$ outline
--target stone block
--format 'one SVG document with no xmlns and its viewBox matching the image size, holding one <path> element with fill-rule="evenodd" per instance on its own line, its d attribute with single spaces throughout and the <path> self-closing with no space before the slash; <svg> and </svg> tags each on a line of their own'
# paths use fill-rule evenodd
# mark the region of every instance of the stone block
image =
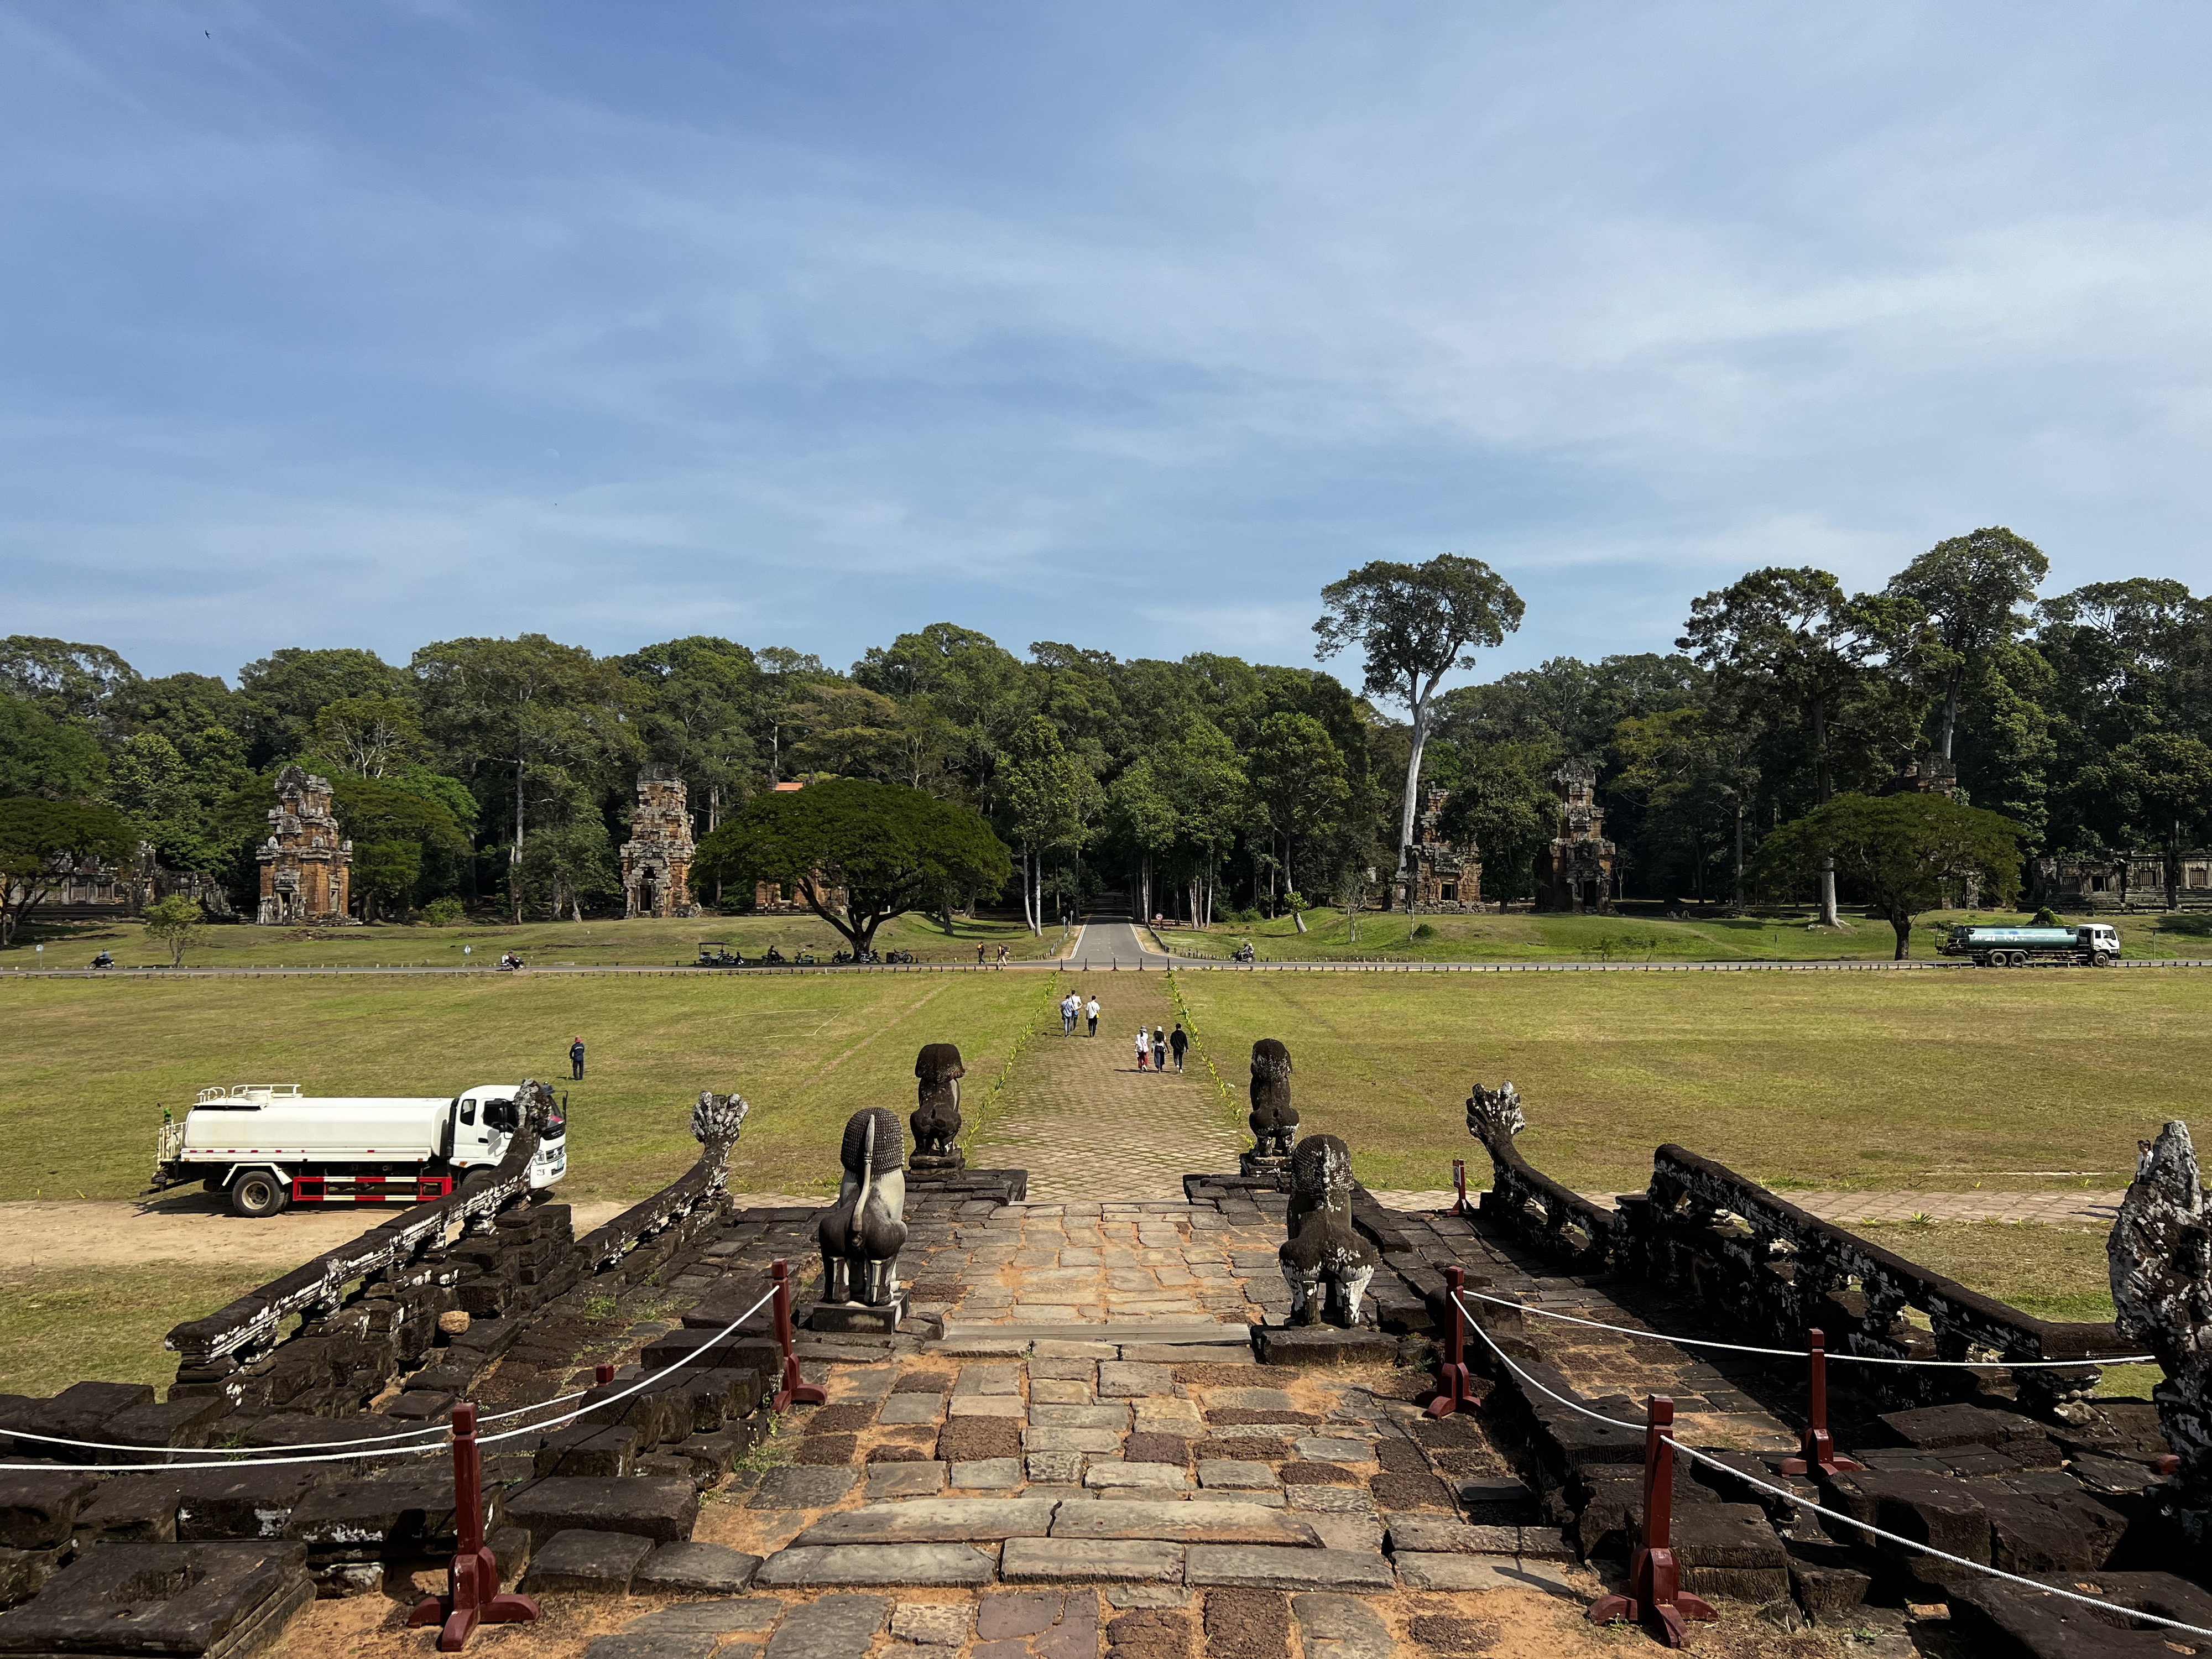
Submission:
<svg viewBox="0 0 2212 1659">
<path fill-rule="evenodd" d="M 0 1651 L 24 1654 L 154 1654 L 184 1659 L 243 1659 L 276 1641 L 291 1619 L 316 1596 L 300 1545 L 200 1540 L 188 1543 L 111 1543 L 85 1553 L 50 1579 L 33 1598 L 0 1619 Z"/>
<path fill-rule="evenodd" d="M 1291 1510 L 1342 1515 L 1364 1515 L 1375 1513 L 1376 1505 L 1374 1498 L 1365 1491 L 1355 1486 L 1285 1486 L 1285 1498 Z"/>
<path fill-rule="evenodd" d="M 869 1467 L 865 1497 L 872 1503 L 898 1498 L 933 1497 L 942 1492 L 947 1484 L 948 1466 L 933 1462 L 877 1462 Z"/>
<path fill-rule="evenodd" d="M 1456 1522 L 1447 1515 L 1392 1514 L 1388 1522 L 1388 1547 L 1392 1553 L 1449 1553 L 1515 1556 L 1521 1552 L 1521 1528 L 1510 1526 L 1475 1525 Z"/>
<path fill-rule="evenodd" d="M 1831 1506 L 1847 1516 L 1984 1565 L 1990 1562 L 1990 1529 L 1987 1516 L 1976 1494 L 1964 1482 L 1915 1470 L 1866 1470 L 1839 1475 L 1830 1483 Z M 1948 1568 L 1920 1554 L 1884 1543 L 1880 1546 L 1912 1570 L 1964 1573 L 1968 1570 Z M 1838 1542 L 1864 1536 L 1844 1528 Z"/>
<path fill-rule="evenodd" d="M 1000 1577 L 1006 1583 L 1179 1583 L 1183 1577 L 1184 1551 L 1181 1546 L 1165 1541 L 1019 1538 L 1008 1540 L 1001 1554 Z"/>
<path fill-rule="evenodd" d="M 1290 1608 L 1299 1629 L 1305 1653 L 1312 1659 L 1396 1659 L 1399 1650 L 1388 1627 L 1374 1609 L 1355 1597 L 1325 1592 L 1308 1592 L 1292 1597 Z"/>
<path fill-rule="evenodd" d="M 1951 1629 L 1969 1652 L 2000 1659 L 2154 1659 L 2204 1644 L 2179 1632 L 2152 1627 L 2124 1628 L 2120 1622 L 2123 1610 L 2142 1611 L 2201 1627 L 2212 1627 L 2212 1597 L 2202 1588 L 2166 1573 L 2129 1571 L 2100 1574 L 2094 1582 L 2097 1591 L 2110 1601 L 2111 1611 L 2042 1595 L 2028 1588 L 1979 1576 L 1949 1596 Z M 2050 1581 L 2059 1588 L 2075 1589 L 2074 1575 L 2062 1573 Z"/>
<path fill-rule="evenodd" d="M 22 1425 L 42 1434 L 77 1440 L 104 1440 L 112 1438 L 104 1432 L 106 1423 L 121 1413 L 152 1402 L 155 1390 L 149 1385 L 86 1380 L 71 1385 L 53 1397 L 37 1405 L 30 1422 Z M 90 1461 L 92 1454 L 76 1448 L 57 1448 L 43 1455 L 53 1456 L 64 1450 L 73 1457 Z"/>
<path fill-rule="evenodd" d="M 46 1550 L 24 1550 L 0 1548 L 0 1609 L 11 1607 L 33 1598 L 56 1573 L 67 1550 L 60 1547 Z"/>
<path fill-rule="evenodd" d="M 880 1408 L 877 1421 L 884 1425 L 930 1425 L 940 1422 L 945 1415 L 945 1399 L 940 1395 L 906 1392 L 893 1393 Z"/>
<path fill-rule="evenodd" d="M 973 1460 L 950 1465 L 951 1486 L 963 1490 L 1010 1490 L 1023 1485 L 1023 1461 L 1017 1458 L 1007 1457 Z"/>
<path fill-rule="evenodd" d="M 42 1551 L 58 1547 L 70 1542 L 78 1514 L 94 1500 L 100 1484 L 90 1475 L 70 1468 L 31 1471 L 0 1471 L 0 1547 L 25 1551 Z"/>
<path fill-rule="evenodd" d="M 1398 1338 L 1382 1332 L 1364 1328 L 1346 1329 L 1321 1324 L 1310 1327 L 1264 1327 L 1254 1329 L 1251 1341 L 1260 1364 L 1320 1368 L 1357 1364 L 1394 1364 L 1397 1355 Z"/>
<path fill-rule="evenodd" d="M 971 1611 L 961 1604 L 909 1602 L 898 1605 L 892 1616 L 890 1630 L 894 1638 L 923 1647 L 957 1648 L 965 1643 L 972 1621 Z"/>
<path fill-rule="evenodd" d="M 1200 1486 L 1207 1489 L 1278 1491 L 1283 1483 L 1270 1466 L 1264 1462 L 1231 1458 L 1201 1460 L 1196 1467 Z"/>
<path fill-rule="evenodd" d="M 1860 1558 L 1846 1546 L 1792 1541 L 1788 1545 L 1790 1590 L 1800 1608 L 1817 1625 L 1848 1624 L 1850 1613 L 1863 1604 L 1873 1583 L 1870 1575 L 1855 1564 Z"/>
<path fill-rule="evenodd" d="M 453 1481 L 450 1472 L 425 1470 L 391 1477 L 333 1480 L 307 1493 L 292 1510 L 285 1524 L 284 1537 L 306 1545 L 311 1559 L 401 1559 L 436 1553 L 441 1540 L 450 1549 L 455 1532 Z M 487 1496 L 486 1528 L 500 1525 L 501 1492 L 494 1487 Z"/>
<path fill-rule="evenodd" d="M 572 1530 L 629 1534 L 659 1544 L 688 1540 L 697 1515 L 698 1494 L 690 1480 L 659 1478 L 609 1479 L 555 1477 L 537 1481 L 509 1494 L 505 1504 L 507 1521 L 526 1528 L 538 1548 L 559 1531 Z"/>
<path fill-rule="evenodd" d="M 1341 1437 L 1307 1437 L 1294 1440 L 1293 1448 L 1298 1458 L 1346 1465 L 1375 1462 L 1375 1449 L 1370 1442 Z M 1425 1468 L 1419 1473 L 1426 1474 Z"/>
<path fill-rule="evenodd" d="M 769 1641 L 763 1659 L 857 1659 L 867 1652 L 892 1609 L 889 1597 L 865 1595 L 828 1595 L 792 1610 Z"/>
<path fill-rule="evenodd" d="M 740 1600 L 712 1600 L 671 1606 L 633 1621 L 624 1628 L 627 1632 L 653 1635 L 704 1634 L 712 1636 L 766 1631 L 774 1626 L 784 1606 L 778 1598 L 749 1595 Z"/>
<path fill-rule="evenodd" d="M 1110 1429 L 1076 1428 L 1046 1425 L 1028 1427 L 1021 1431 L 1022 1447 L 1026 1452 L 1079 1452 L 1090 1454 L 1109 1454 L 1120 1451 L 1122 1439 L 1119 1432 Z"/>
<path fill-rule="evenodd" d="M 1068 1540 L 1149 1540 L 1176 1542 L 1318 1548 L 1319 1540 L 1310 1526 L 1292 1514 L 1252 1503 L 1197 1500 L 1153 1502 L 1133 1500 L 1111 1503 L 1063 1503 L 1053 1520 L 1052 1536 Z"/>
<path fill-rule="evenodd" d="M 762 1564 L 762 1558 L 716 1543 L 686 1541 L 657 1546 L 638 1567 L 632 1579 L 632 1589 L 642 1593 L 735 1595 L 748 1589 Z"/>
<path fill-rule="evenodd" d="M 1397 1588 L 1390 1562 L 1382 1556 L 1317 1548 L 1302 1549 L 1234 1544 L 1193 1543 L 1186 1551 L 1186 1582 L 1192 1586 L 1215 1586 L 1292 1591 L 1326 1589 L 1358 1593 L 1385 1593 Z"/>
<path fill-rule="evenodd" d="M 106 1421 L 100 1438 L 131 1447 L 149 1449 L 203 1448 L 209 1444 L 210 1427 L 228 1412 L 228 1401 L 221 1395 L 173 1399 L 158 1402 L 150 1401 L 126 1408 Z M 132 1452 L 102 1451 L 94 1455 L 101 1464 L 161 1461 Z"/>
<path fill-rule="evenodd" d="M 1097 1388 L 1100 1400 L 1135 1398 L 1151 1395 L 1172 1395 L 1174 1389 L 1174 1376 L 1167 1365 L 1155 1363 L 1109 1360 L 1099 1363 Z"/>
<path fill-rule="evenodd" d="M 1788 1553 L 1762 1509 L 1756 1505 L 1714 1503 L 1685 1505 L 1670 1518 L 1670 1543 L 1681 1570 L 1681 1586 L 1701 1595 L 1765 1603 L 1789 1595 Z"/>
<path fill-rule="evenodd" d="M 1070 1452 L 1030 1453 L 1026 1459 L 1028 1479 L 1034 1483 L 1073 1485 L 1079 1481 L 1085 1464 L 1085 1454 Z"/>
<path fill-rule="evenodd" d="M 769 1470 L 762 1478 L 751 1498 L 750 1507 L 762 1510 L 810 1510 L 827 1508 L 841 1501 L 858 1481 L 860 1474 L 851 1468 L 823 1466 L 787 1466 Z"/>
<path fill-rule="evenodd" d="M 180 1541 L 281 1538 L 294 1508 L 308 1492 L 331 1479 L 338 1465 L 179 1469 L 179 1496 L 177 1535 Z"/>
<path fill-rule="evenodd" d="M 1190 1485 L 1189 1476 L 1182 1468 L 1158 1462 L 1101 1462 L 1091 1463 L 1084 1479 L 1084 1485 L 1094 1489 L 1140 1489 L 1147 1491 L 1182 1492 Z"/>
<path fill-rule="evenodd" d="M 804 1313 L 800 1322 L 804 1328 L 825 1334 L 892 1335 L 908 1312 L 908 1292 L 902 1288 L 890 1305 L 877 1307 L 863 1304 L 817 1303 Z"/>
<path fill-rule="evenodd" d="M 992 1582 L 994 1564 L 992 1556 L 966 1543 L 793 1545 L 769 1557 L 756 1582 L 775 1587 L 936 1585 L 939 1586 L 975 1586 Z"/>
<path fill-rule="evenodd" d="M 1405 1589 L 1443 1592 L 1484 1592 L 1498 1589 L 1533 1589 L 1568 1598 L 1583 1594 L 1559 1567 L 1547 1564 L 1498 1558 L 1455 1554 L 1408 1553 L 1394 1557 L 1400 1583 Z"/>
<path fill-rule="evenodd" d="M 77 1549 L 107 1541 L 175 1542 L 180 1486 L 173 1478 L 154 1473 L 111 1477 L 100 1482 L 98 1492 L 76 1515 L 73 1538 Z"/>
<path fill-rule="evenodd" d="M 629 1595 L 635 1571 L 655 1549 L 652 1540 L 635 1534 L 571 1528 L 556 1532 L 535 1547 L 522 1589 L 532 1594 L 562 1591 L 610 1595 Z"/>
<path fill-rule="evenodd" d="M 1052 1526 L 1056 1499 L 1017 1498 L 926 1498 L 875 1504 L 824 1516 L 800 1534 L 793 1543 L 806 1546 L 997 1541 L 1016 1536 L 1044 1536 Z"/>
<path fill-rule="evenodd" d="M 2042 1425 L 2023 1414 L 1960 1403 L 1954 1403 L 1884 1413 L 1880 1419 L 1899 1444 L 1928 1451 L 1961 1447 L 1978 1447 L 2005 1453 L 2033 1466 L 2051 1466 L 2057 1462 L 2057 1449 Z"/>
<path fill-rule="evenodd" d="M 626 1631 L 593 1638 L 585 1650 L 585 1659 L 712 1659 L 718 1644 L 712 1633 L 673 1633 L 657 1635 Z"/>
</svg>

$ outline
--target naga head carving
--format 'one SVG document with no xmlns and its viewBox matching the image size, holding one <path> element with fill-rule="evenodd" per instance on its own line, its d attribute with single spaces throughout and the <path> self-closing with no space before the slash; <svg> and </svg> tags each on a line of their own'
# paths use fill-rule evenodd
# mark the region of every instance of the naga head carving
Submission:
<svg viewBox="0 0 2212 1659">
<path fill-rule="evenodd" d="M 733 1092 L 722 1096 L 703 1090 L 699 1095 L 692 1112 L 691 1128 L 695 1139 L 703 1145 L 736 1143 L 750 1108 L 742 1097 Z"/>
<path fill-rule="evenodd" d="M 1519 1095 L 1510 1079 L 1493 1091 L 1476 1083 L 1466 1103 L 1468 1129 L 1471 1135 L 1488 1144 L 1499 1139 L 1510 1141 L 1526 1127 Z"/>
</svg>

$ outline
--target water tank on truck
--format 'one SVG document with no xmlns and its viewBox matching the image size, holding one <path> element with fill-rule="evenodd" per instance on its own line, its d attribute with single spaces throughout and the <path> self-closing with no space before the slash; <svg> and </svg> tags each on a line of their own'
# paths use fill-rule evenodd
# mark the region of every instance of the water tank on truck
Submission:
<svg viewBox="0 0 2212 1659">
<path fill-rule="evenodd" d="M 2019 927 L 1961 925 L 1954 927 L 1938 953 L 1970 958 L 1978 967 L 2023 967 L 2035 964 L 2105 966 L 2119 960 L 2120 945 L 2117 929 L 2108 923 L 2091 923 L 2073 927 Z"/>
</svg>

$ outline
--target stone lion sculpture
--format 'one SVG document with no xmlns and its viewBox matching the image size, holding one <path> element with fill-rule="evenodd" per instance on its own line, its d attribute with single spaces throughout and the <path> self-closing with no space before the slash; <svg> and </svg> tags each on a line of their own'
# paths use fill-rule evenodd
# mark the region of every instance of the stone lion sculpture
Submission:
<svg viewBox="0 0 2212 1659">
<path fill-rule="evenodd" d="M 890 1306 L 897 1298 L 896 1261 L 908 1234 L 903 1218 L 905 1188 L 903 1139 L 896 1114 L 885 1108 L 868 1108 L 853 1115 L 846 1127 L 840 1153 L 843 1172 L 838 1199 L 818 1219 L 817 1232 L 825 1268 L 823 1302 Z"/>
<path fill-rule="evenodd" d="M 2179 1459 L 2184 1480 L 2200 1488 L 2212 1475 L 2212 1207 L 2206 1201 L 2187 1124 L 2173 1120 L 2164 1126 L 2128 1190 L 2107 1245 L 2110 1284 L 2119 1329 L 2125 1337 L 2154 1353 L 2166 1376 L 2154 1390 L 2166 1438 Z"/>
<path fill-rule="evenodd" d="M 946 1042 L 926 1044 L 919 1052 L 914 1072 L 918 1080 L 918 1106 L 908 1120 L 915 1140 L 909 1166 L 917 1171 L 963 1169 L 964 1156 L 955 1144 L 963 1125 L 960 1106 L 960 1079 L 965 1073 L 958 1047 Z"/>
<path fill-rule="evenodd" d="M 1352 1180 L 1348 1147 L 1335 1136 L 1319 1133 L 1300 1141 L 1291 1157 L 1286 1241 L 1278 1251 L 1292 1302 L 1288 1322 L 1299 1327 L 1323 1323 L 1350 1329 L 1360 1324 L 1360 1300 L 1379 1265 L 1379 1253 L 1353 1226 L 1352 1213 Z"/>
<path fill-rule="evenodd" d="M 1249 1174 L 1251 1164 L 1263 1162 L 1278 1165 L 1291 1157 L 1299 1115 L 1291 1101 L 1292 1062 L 1287 1048 L 1279 1041 L 1270 1038 L 1256 1041 L 1252 1048 L 1249 1127 L 1256 1142 L 1253 1150 L 1243 1157 Z"/>
</svg>

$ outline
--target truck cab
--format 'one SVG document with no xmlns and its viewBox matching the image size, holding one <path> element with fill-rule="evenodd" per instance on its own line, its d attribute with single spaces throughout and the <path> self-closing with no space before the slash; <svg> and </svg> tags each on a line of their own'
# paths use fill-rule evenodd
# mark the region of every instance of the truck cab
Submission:
<svg viewBox="0 0 2212 1659">
<path fill-rule="evenodd" d="M 514 1099 L 515 1085 L 484 1085 L 469 1090 L 453 1100 L 447 1161 L 457 1170 L 497 1167 L 514 1132 L 520 1127 L 520 1111 Z M 556 1105 L 541 1126 L 539 1147 L 530 1170 L 532 1188 L 550 1185 L 566 1173 L 565 1119 Z"/>
<path fill-rule="evenodd" d="M 2078 931 L 2081 945 L 2094 965 L 2102 966 L 2118 960 L 2121 953 L 2120 939 L 2116 927 L 2107 923 L 2092 923 L 2082 926 Z"/>
</svg>

